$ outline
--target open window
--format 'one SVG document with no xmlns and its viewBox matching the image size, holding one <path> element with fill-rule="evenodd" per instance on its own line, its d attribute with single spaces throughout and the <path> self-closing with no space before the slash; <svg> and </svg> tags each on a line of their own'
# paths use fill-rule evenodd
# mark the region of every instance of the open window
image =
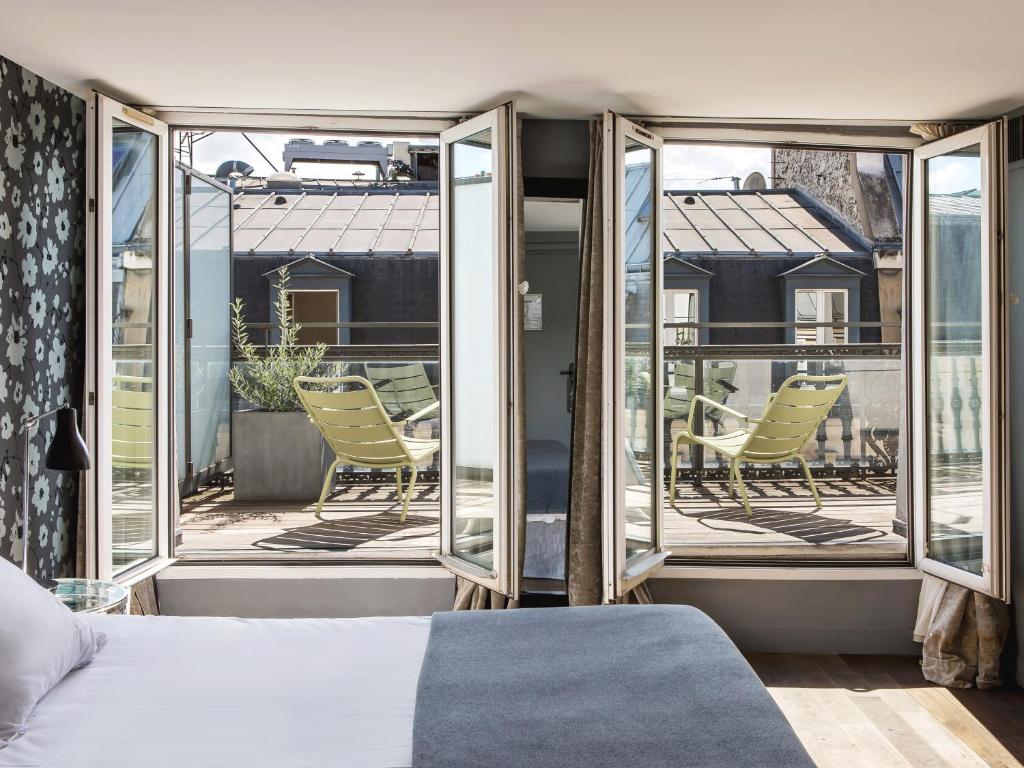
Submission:
<svg viewBox="0 0 1024 768">
<path fill-rule="evenodd" d="M 512 196 L 514 108 L 509 103 L 441 132 L 440 170 L 442 199 L 440 281 L 441 306 L 442 430 L 448 437 L 442 444 L 442 491 L 440 560 L 451 572 L 497 591 L 517 598 L 516 526 L 513 519 L 514 489 L 512 461 L 514 393 L 513 347 L 518 330 L 513 321 L 518 282 L 514 256 L 515 217 Z"/>
<path fill-rule="evenodd" d="M 915 298 L 914 345 L 920 364 L 914 366 L 916 470 L 914 480 L 917 563 L 923 571 L 1005 600 L 1008 594 L 1007 506 L 1005 368 L 1005 274 L 1002 237 L 1003 179 L 1002 125 L 993 123 L 924 145 L 915 152 L 914 239 L 913 287 Z"/>
<path fill-rule="evenodd" d="M 149 116 L 97 93 L 89 98 L 88 193 L 90 220 L 87 272 L 89 339 L 87 397 L 87 428 L 94 468 L 87 476 L 88 575 L 105 579 L 132 579 L 168 558 L 171 482 L 170 395 L 169 268 L 167 244 L 169 176 L 167 126 Z"/>
<path fill-rule="evenodd" d="M 669 555 L 662 547 L 662 477 L 663 455 L 661 417 L 663 319 L 661 234 L 661 138 L 618 115 L 606 112 L 605 119 L 605 358 L 605 391 L 611 392 L 605 444 L 604 601 L 616 601 L 645 580 Z"/>
</svg>

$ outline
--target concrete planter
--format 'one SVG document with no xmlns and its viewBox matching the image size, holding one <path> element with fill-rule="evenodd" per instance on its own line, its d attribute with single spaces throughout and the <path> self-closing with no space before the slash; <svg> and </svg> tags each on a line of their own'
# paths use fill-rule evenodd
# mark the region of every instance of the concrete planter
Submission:
<svg viewBox="0 0 1024 768">
<path fill-rule="evenodd" d="M 304 412 L 272 412 L 252 410 L 234 412 L 232 441 L 234 472 L 235 498 L 241 500 L 287 500 L 314 503 L 319 498 L 326 470 L 333 459 L 320 434 Z"/>
</svg>

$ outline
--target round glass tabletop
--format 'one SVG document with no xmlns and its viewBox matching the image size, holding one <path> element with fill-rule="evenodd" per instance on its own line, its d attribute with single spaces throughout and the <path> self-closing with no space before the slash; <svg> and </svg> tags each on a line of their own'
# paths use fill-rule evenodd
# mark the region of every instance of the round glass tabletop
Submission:
<svg viewBox="0 0 1024 768">
<path fill-rule="evenodd" d="M 128 594 L 127 588 L 115 583 L 88 579 L 67 578 L 58 580 L 54 593 L 72 612 L 90 612 L 101 613 L 123 611 L 127 604 Z"/>
</svg>

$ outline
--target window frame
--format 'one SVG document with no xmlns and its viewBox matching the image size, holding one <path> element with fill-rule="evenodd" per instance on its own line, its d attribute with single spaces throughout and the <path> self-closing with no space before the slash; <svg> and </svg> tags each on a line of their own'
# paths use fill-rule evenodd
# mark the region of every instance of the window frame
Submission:
<svg viewBox="0 0 1024 768">
<path fill-rule="evenodd" d="M 244 131 L 248 133 L 293 133 L 299 136 L 311 133 L 334 133 L 373 137 L 440 138 L 441 132 L 458 124 L 468 116 L 465 112 L 407 112 L 387 114 L 376 114 L 371 112 L 330 110 L 296 111 L 269 109 L 231 109 L 190 106 L 154 105 L 137 105 L 134 109 L 147 119 L 154 118 L 167 124 L 169 138 L 179 131 Z M 336 565 L 376 567 L 384 564 L 402 567 L 438 566 L 437 559 L 426 554 L 421 558 L 329 558 L 326 562 Z M 307 565 L 314 559 L 307 554 L 298 554 L 293 557 L 274 559 L 280 565 Z M 168 168 L 173 168 L 175 162 L 173 142 L 169 140 L 166 155 Z M 169 549 L 169 558 L 174 561 L 177 542 L 172 534 Z M 202 555 L 187 555 L 189 563 L 207 562 Z M 176 520 L 180 503 L 175 492 L 172 509 Z M 176 378 L 172 369 L 170 391 L 175 392 Z M 171 305 L 171 325 L 177 322 L 175 308 Z M 96 523 L 91 516 L 86 524 L 94 529 Z M 178 286 L 171 284 L 172 299 Z M 441 477 L 442 494 L 446 483 Z M 92 142 L 88 142 L 87 151 L 92 149 Z M 94 541 L 95 535 L 90 533 L 90 541 Z M 173 184 L 173 179 L 169 178 L 168 185 Z"/>
<path fill-rule="evenodd" d="M 630 117 L 663 138 L 666 145 L 705 145 L 796 149 L 897 154 L 903 156 L 905 165 L 903 204 L 904 255 L 901 328 L 903 369 L 906 373 L 902 384 L 905 400 L 902 428 L 907 437 L 906 482 L 897 485 L 897 495 L 902 491 L 905 508 L 909 511 L 913 503 L 912 490 L 918 473 L 914 463 L 912 437 L 914 427 L 913 390 L 910 373 L 916 351 L 910 334 L 914 307 L 912 291 L 913 266 L 909 257 L 917 240 L 910 224 L 915 186 L 914 151 L 925 142 L 909 132 L 911 121 L 845 121 L 790 119 L 753 119 L 739 124 L 734 120 L 635 115 Z M 756 567 L 763 569 L 805 568 L 812 572 L 827 568 L 915 569 L 916 565 L 915 537 L 918 528 L 913 511 L 907 513 L 906 549 L 900 558 L 867 552 L 862 556 L 819 556 L 809 547 L 802 552 L 793 547 L 768 546 L 755 553 L 753 546 L 740 544 L 704 545 L 670 544 L 672 552 L 666 563 L 667 568 L 692 567 Z"/>
<path fill-rule="evenodd" d="M 843 314 L 842 323 L 849 323 L 851 314 L 850 309 L 850 292 L 849 288 L 825 287 L 793 286 L 793 322 L 802 322 L 797 319 L 797 295 L 803 292 L 816 294 L 818 299 L 816 307 L 816 318 L 813 322 L 823 323 L 830 322 L 833 318 L 825 317 L 826 297 L 832 294 L 841 294 L 843 298 Z M 834 341 L 828 342 L 824 340 L 825 333 L 829 328 L 819 326 L 815 330 L 815 340 L 812 345 L 820 346 L 828 344 L 844 344 L 849 342 L 852 335 L 849 328 L 843 328 L 842 331 L 847 338 L 839 342 Z M 794 344 L 810 344 L 809 342 L 799 342 L 799 333 L 801 329 L 797 328 L 794 331 Z"/>
<path fill-rule="evenodd" d="M 914 175 L 920 182 L 915 186 L 912 223 L 915 232 L 913 258 L 916 268 L 912 288 L 920 311 L 914 314 L 912 332 L 915 348 L 920 350 L 920 364 L 913 366 L 915 427 L 912 433 L 914 452 L 921 462 L 911 489 L 916 534 L 914 538 L 916 563 L 921 571 L 1005 601 L 1009 596 L 1009 473 L 1006 468 L 1008 439 L 1008 402 L 1007 359 L 1008 355 L 1007 272 L 1004 238 L 1005 164 L 1005 118 L 931 142 L 914 153 Z M 928 430 L 926 385 L 929 359 L 926 350 L 926 327 L 928 319 L 924 264 L 927 251 L 926 235 L 927 161 L 974 144 L 980 146 L 981 188 L 983 196 L 981 233 L 982 345 L 983 396 L 987 398 L 987 416 L 982 422 L 983 468 L 982 546 L 983 556 L 982 575 L 976 575 L 928 556 L 930 530 L 927 485 Z"/>
<path fill-rule="evenodd" d="M 514 514 L 519 500 L 514 465 L 516 431 L 514 410 L 518 405 L 514 383 L 517 372 L 514 350 L 521 331 L 515 321 L 513 291 L 518 301 L 519 274 L 516 256 L 517 224 L 513 172 L 516 167 L 515 106 L 510 102 L 464 121 L 440 134 L 439 169 L 439 192 L 441 197 L 439 282 L 440 293 L 441 447 L 441 473 L 440 548 L 435 556 L 442 566 L 455 575 L 516 600 L 519 595 L 518 531 Z M 449 181 L 451 150 L 457 142 L 489 129 L 491 133 L 493 158 L 492 183 L 492 251 L 494 262 L 496 312 L 493 339 L 497 367 L 495 400 L 500 411 L 497 426 L 494 481 L 495 509 L 492 548 L 492 568 L 488 570 L 455 554 L 456 535 L 454 529 L 455 500 L 454 461 L 452 348 L 453 344 L 452 257 L 451 242 L 453 209 Z"/>
<path fill-rule="evenodd" d="M 172 279 L 173 261 L 169 234 L 173 179 L 168 125 L 149 115 L 93 90 L 87 94 L 86 189 L 87 201 L 86 236 L 86 391 L 84 420 L 87 444 L 94 463 L 85 478 L 86 576 L 131 585 L 159 571 L 173 561 L 173 509 L 176 502 L 176 474 L 172 471 L 176 456 L 173 447 L 173 348 L 174 340 Z M 153 324 L 155 360 L 153 383 L 155 398 L 153 499 L 155 506 L 153 556 L 116 572 L 113 566 L 113 518 L 111 512 L 112 481 L 109 461 L 112 426 L 108 394 L 113 371 L 111 348 L 111 263 L 108 255 L 112 248 L 112 152 L 111 131 L 114 119 L 157 136 L 157 157 L 154 287 L 155 310 Z"/>
<path fill-rule="evenodd" d="M 701 289 L 694 287 L 672 287 L 662 289 L 663 305 L 662 322 L 700 322 L 702 308 Z M 674 319 L 669 321 L 670 306 L 674 306 L 676 297 L 681 294 L 688 294 L 691 298 L 693 319 L 682 320 Z M 689 344 L 668 344 L 667 336 L 679 328 L 667 329 L 662 327 L 663 346 L 698 346 L 701 342 L 701 330 L 697 328 L 692 328 L 694 335 L 694 341 Z M 670 295 L 672 300 L 667 300 Z"/>
<path fill-rule="evenodd" d="M 603 162 L 604 232 L 604 338 L 603 362 L 605 398 L 603 419 L 609 439 L 604 439 L 602 488 L 604 500 L 602 513 L 603 549 L 603 599 L 606 603 L 619 601 L 663 566 L 670 553 L 664 547 L 663 414 L 663 283 L 662 220 L 661 203 L 663 166 L 661 137 L 614 112 L 605 112 L 603 118 L 604 144 Z M 650 315 L 658 327 L 651 332 L 652 359 L 651 380 L 654 422 L 648 433 L 654 445 L 651 484 L 659 490 L 651 493 L 651 542 L 647 550 L 626 558 L 625 492 L 626 486 L 624 406 L 625 402 L 625 330 L 626 292 L 622 277 L 626 266 L 624 213 L 625 197 L 621 181 L 625 176 L 625 151 L 627 139 L 649 148 L 652 154 L 653 203 L 651 207 L 653 254 L 652 290 Z"/>
</svg>

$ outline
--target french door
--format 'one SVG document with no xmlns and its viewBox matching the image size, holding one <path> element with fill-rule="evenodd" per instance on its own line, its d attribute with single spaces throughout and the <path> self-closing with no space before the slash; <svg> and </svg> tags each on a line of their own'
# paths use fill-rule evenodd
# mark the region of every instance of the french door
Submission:
<svg viewBox="0 0 1024 768">
<path fill-rule="evenodd" d="M 468 120 L 441 133 L 441 256 L 440 267 L 442 398 L 442 469 L 441 550 L 438 558 L 451 572 L 514 598 L 518 598 L 517 534 L 513 511 L 516 505 L 513 461 L 515 392 L 514 346 L 518 331 L 514 324 L 517 278 L 514 254 L 516 226 L 513 187 L 515 110 L 510 103 Z"/>
<path fill-rule="evenodd" d="M 1003 125 L 997 121 L 925 145 L 915 151 L 913 294 L 915 308 L 913 338 L 918 364 L 913 366 L 915 475 L 914 493 L 916 561 L 923 571 L 1004 600 L 1008 598 L 1008 555 L 1007 516 L 1008 495 L 1006 413 L 1006 279 L 1003 246 Z"/>
<path fill-rule="evenodd" d="M 87 571 L 100 579 L 127 578 L 169 555 L 168 531 L 170 444 L 169 354 L 171 338 L 168 321 L 169 263 L 167 248 L 169 161 L 167 126 L 149 116 L 95 92 L 88 99 L 87 185 L 88 209 L 87 281 L 88 367 L 86 425 L 94 469 L 87 474 Z"/>
<path fill-rule="evenodd" d="M 661 408 L 663 371 L 661 202 L 662 176 L 662 139 L 617 114 L 606 113 L 604 120 L 605 303 L 605 391 L 612 395 L 606 400 L 604 478 L 604 601 L 616 601 L 642 582 L 663 563 L 669 553 L 662 546 L 662 517 L 664 470 Z"/>
</svg>

